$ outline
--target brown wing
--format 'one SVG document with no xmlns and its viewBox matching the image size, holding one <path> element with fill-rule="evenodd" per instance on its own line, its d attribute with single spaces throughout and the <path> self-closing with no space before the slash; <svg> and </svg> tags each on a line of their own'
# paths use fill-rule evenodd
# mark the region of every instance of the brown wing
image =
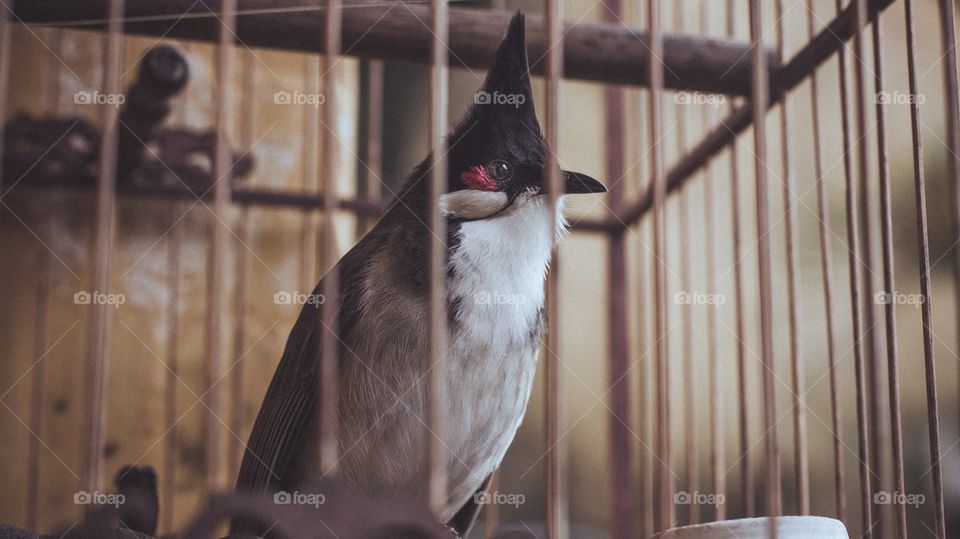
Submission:
<svg viewBox="0 0 960 539">
<path fill-rule="evenodd" d="M 317 359 L 320 310 L 317 305 L 307 304 L 303 308 L 289 336 L 280 362 L 268 388 L 249 439 L 236 483 L 236 490 L 250 492 L 275 492 L 281 490 L 292 490 L 304 480 L 303 472 L 304 458 L 309 452 L 305 447 L 314 422 L 314 413 L 318 395 L 319 372 L 317 366 Z M 367 247 L 362 241 L 344 257 L 331 271 L 340 271 L 341 287 L 339 311 L 339 325 L 342 330 L 348 330 L 354 322 L 357 310 L 362 265 Z M 257 533 L 256 525 L 234 520 L 230 533 Z M 323 288 L 322 279 L 312 293 L 320 294 Z M 347 357 L 341 352 L 340 358 Z"/>
</svg>

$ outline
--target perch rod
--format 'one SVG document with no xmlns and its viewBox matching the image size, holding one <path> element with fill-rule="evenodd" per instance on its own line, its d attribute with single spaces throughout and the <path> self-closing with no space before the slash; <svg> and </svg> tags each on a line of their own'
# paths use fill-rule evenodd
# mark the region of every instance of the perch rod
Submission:
<svg viewBox="0 0 960 539">
<path fill-rule="evenodd" d="M 566 24 L 563 34 L 564 75 L 568 78 L 618 84 L 647 85 L 649 53 L 646 32 L 618 23 Z M 378 59 L 429 62 L 431 37 L 429 28 L 430 6 L 398 2 L 364 6 L 351 2 L 343 12 L 342 49 L 346 55 Z M 749 45 L 747 41 L 664 34 L 665 87 L 669 89 L 749 96 L 751 75 Z M 237 41 L 247 46 L 300 51 L 324 52 L 325 11 L 311 0 L 242 0 L 238 2 Z M 124 29 L 126 33 L 213 42 L 219 23 L 211 14 L 219 9 L 221 0 L 198 3 L 191 0 L 170 0 L 160 3 L 150 0 L 127 0 Z M 512 13 L 461 8 L 449 8 L 450 67 L 486 68 Z M 103 29 L 106 0 L 75 0 L 67 4 L 58 0 L 35 0 L 17 3 L 14 10 L 16 20 L 28 24 L 54 25 L 75 28 Z M 546 65 L 546 32 L 542 15 L 528 15 L 527 38 L 533 73 L 544 74 Z M 775 53 L 767 53 L 771 70 L 778 68 Z"/>
</svg>

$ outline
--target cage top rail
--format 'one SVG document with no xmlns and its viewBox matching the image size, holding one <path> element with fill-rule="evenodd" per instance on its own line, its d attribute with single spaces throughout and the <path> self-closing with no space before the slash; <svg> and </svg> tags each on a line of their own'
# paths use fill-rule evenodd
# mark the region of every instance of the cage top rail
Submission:
<svg viewBox="0 0 960 539">
<path fill-rule="evenodd" d="M 341 43 L 344 54 L 367 58 L 429 62 L 431 35 L 428 23 L 431 18 L 430 6 L 396 1 L 379 5 L 351 4 L 344 10 Z M 571 24 L 567 23 L 563 33 L 565 78 L 631 85 L 647 85 L 649 55 L 647 31 L 611 23 Z M 745 96 L 750 94 L 751 68 L 748 41 L 664 34 L 665 88 Z M 237 11 L 237 40 L 248 46 L 310 52 L 324 52 L 325 10 L 313 0 L 239 0 Z M 212 13 L 217 11 L 220 0 L 198 3 L 191 0 L 168 0 L 159 4 L 150 0 L 126 0 L 124 33 L 213 42 L 219 23 Z M 487 67 L 511 14 L 507 11 L 486 11 L 455 7 L 449 10 L 450 66 Z M 107 0 L 75 0 L 67 5 L 58 0 L 36 0 L 16 3 L 13 13 L 17 22 L 85 29 L 104 29 Z M 546 66 L 546 30 L 542 16 L 527 15 L 527 39 L 533 73 L 544 74 Z M 778 69 L 777 56 L 772 50 L 768 51 L 770 70 Z"/>
</svg>

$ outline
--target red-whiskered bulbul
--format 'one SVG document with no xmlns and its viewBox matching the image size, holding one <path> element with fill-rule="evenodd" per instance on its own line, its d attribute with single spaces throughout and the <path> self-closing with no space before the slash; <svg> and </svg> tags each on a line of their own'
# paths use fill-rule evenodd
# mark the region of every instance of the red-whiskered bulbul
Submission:
<svg viewBox="0 0 960 539">
<path fill-rule="evenodd" d="M 447 221 L 446 283 L 448 314 L 447 394 L 449 398 L 444 444 L 450 451 L 448 501 L 436 516 L 463 534 L 478 510 L 474 496 L 502 460 L 522 420 L 531 391 L 544 327 L 545 277 L 554 244 L 566 227 L 561 215 L 550 213 L 545 192 L 548 152 L 535 112 L 525 43 L 523 14 L 518 13 L 512 20 L 475 102 L 448 136 L 448 190 L 438 201 Z M 340 272 L 338 378 L 339 472 L 343 481 L 364 494 L 427 499 L 426 427 L 427 375 L 429 332 L 427 318 L 428 184 L 432 158 L 422 161 L 378 224 L 330 270 Z M 306 304 L 296 322 L 256 420 L 238 478 L 239 491 L 290 491 L 317 472 L 315 418 L 318 387 L 318 338 L 329 338 L 329 332 L 319 330 L 320 308 Z M 594 193 L 607 191 L 599 181 L 582 174 L 562 171 L 565 193 Z M 313 293 L 322 292 L 322 280 Z"/>
</svg>

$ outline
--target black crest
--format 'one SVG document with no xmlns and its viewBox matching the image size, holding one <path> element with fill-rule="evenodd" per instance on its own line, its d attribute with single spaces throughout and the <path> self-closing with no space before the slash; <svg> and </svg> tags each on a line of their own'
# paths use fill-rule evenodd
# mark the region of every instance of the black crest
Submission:
<svg viewBox="0 0 960 539">
<path fill-rule="evenodd" d="M 511 20 L 505 36 L 496 53 L 483 85 L 473 96 L 474 102 L 448 138 L 451 190 L 458 188 L 458 176 L 466 167 L 496 159 L 505 159 L 517 165 L 539 170 L 543 166 L 545 147 L 539 123 L 536 116 L 525 38 L 525 24 L 523 14 L 518 12 Z"/>
</svg>

